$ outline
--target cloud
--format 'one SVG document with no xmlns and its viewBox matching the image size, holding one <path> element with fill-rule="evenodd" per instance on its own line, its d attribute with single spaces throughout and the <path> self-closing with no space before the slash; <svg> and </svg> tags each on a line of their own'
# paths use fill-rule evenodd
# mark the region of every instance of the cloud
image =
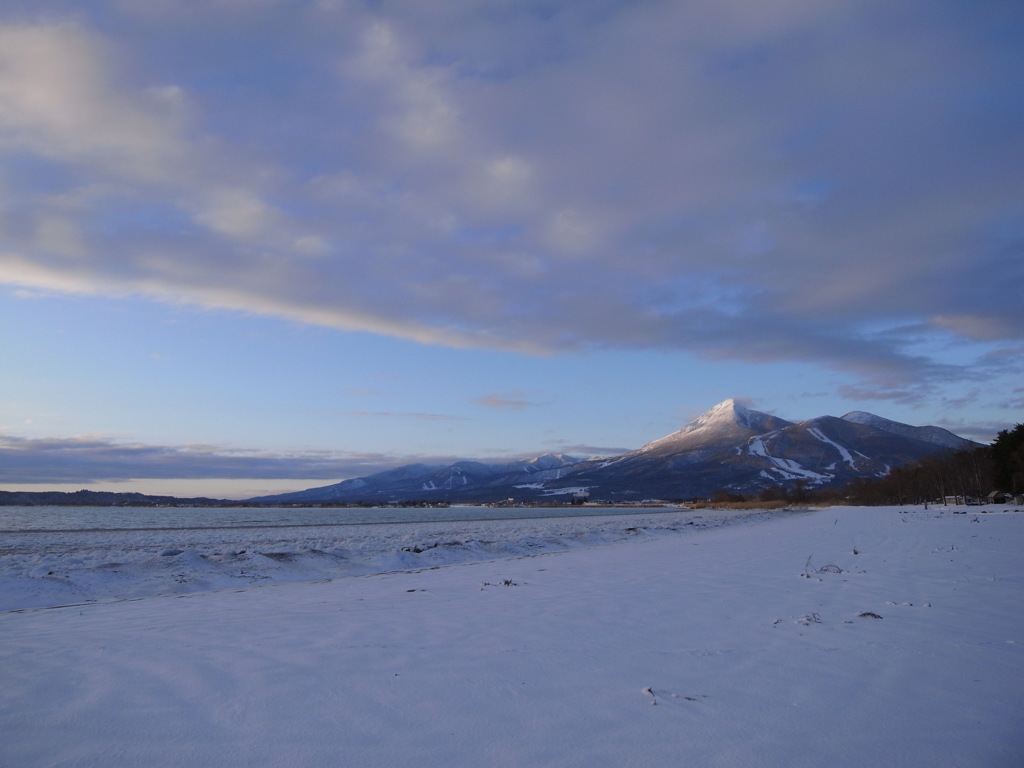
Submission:
<svg viewBox="0 0 1024 768">
<path fill-rule="evenodd" d="M 936 388 L 932 385 L 922 384 L 915 386 L 902 387 L 890 386 L 891 387 L 843 385 L 838 388 L 839 394 L 845 398 L 857 401 L 889 401 L 906 405 L 913 405 L 921 403 L 925 398 L 934 395 Z"/>
<path fill-rule="evenodd" d="M 449 414 L 443 414 L 415 412 L 373 411 L 358 410 L 345 412 L 346 415 L 365 417 L 376 417 L 405 419 L 415 421 L 434 421 L 438 422 L 457 421 L 464 421 L 469 420 L 465 417 Z"/>
<path fill-rule="evenodd" d="M 279 454 L 229 449 L 207 445 L 179 446 L 159 446 L 122 442 L 103 437 L 47 438 L 29 438 L 0 434 L 0 483 L 86 483 L 135 479 L 314 479 L 319 478 L 332 481 L 369 474 L 420 460 L 423 457 L 391 457 L 378 454 L 342 452 L 314 452 L 294 454 Z"/>
<path fill-rule="evenodd" d="M 1011 393 L 1005 396 L 1005 400 L 998 406 L 1005 409 L 1015 410 L 1019 411 L 1024 410 L 1024 388 L 1014 388 Z"/>
<path fill-rule="evenodd" d="M 364 34 L 362 50 L 349 63 L 346 71 L 357 80 L 383 92 L 385 96 L 378 124 L 391 134 L 399 146 L 403 147 L 412 155 L 428 155 L 452 151 L 459 138 L 459 118 L 457 105 L 446 91 L 446 70 L 440 67 L 416 66 L 410 62 L 410 53 L 389 23 L 379 20 L 369 24 Z"/>
<path fill-rule="evenodd" d="M 273 226 L 277 214 L 273 209 L 247 190 L 235 188 L 219 188 L 208 193 L 203 209 L 195 215 L 197 220 L 215 232 L 229 237 L 243 239 L 255 239 Z M 302 239 L 306 242 L 311 241 L 311 235 Z"/>
<path fill-rule="evenodd" d="M 1014 338 L 1014 328 L 1013 319 L 1009 317 L 986 317 L 975 315 L 936 315 L 931 319 L 934 324 L 962 338 L 984 341 L 995 341 Z"/>
<path fill-rule="evenodd" d="M 1012 290 L 994 290 L 988 274 L 1005 286 L 1024 284 L 1024 203 L 1016 170 L 1024 160 L 1017 122 L 1024 98 L 1016 78 L 1024 59 L 1012 30 L 1024 30 L 1024 10 L 1009 3 L 854 2 L 773 4 L 771 13 L 733 2 L 562 3 L 546 14 L 529 4 L 234 3 L 209 8 L 163 0 L 144 11 L 122 1 L 57 22 L 0 21 L 0 149 L 8 163 L 0 184 L 10 202 L 1 222 L 0 280 L 21 288 L 150 298 L 242 311 L 444 345 L 550 354 L 605 348 L 680 350 L 718 359 L 813 362 L 855 378 L 852 391 L 898 400 L 921 398 L 920 382 L 970 379 L 972 363 L 948 364 L 939 350 L 950 343 L 1006 344 L 1024 336 L 1024 311 Z M 211 26 L 210 16 L 238 22 Z"/>
<path fill-rule="evenodd" d="M 514 392 L 512 393 L 493 393 L 474 399 L 475 403 L 487 408 L 497 410 L 509 410 L 518 411 L 535 404 L 526 400 L 521 392 Z"/>
<path fill-rule="evenodd" d="M 177 104 L 178 89 L 164 87 L 132 94 L 118 86 L 103 39 L 70 22 L 50 25 L 13 24 L 0 27 L 0 146 L 9 151 L 26 151 L 57 162 L 104 168 L 109 171 L 152 180 L 172 174 L 181 149 L 175 138 L 175 126 L 183 119 Z"/>
</svg>

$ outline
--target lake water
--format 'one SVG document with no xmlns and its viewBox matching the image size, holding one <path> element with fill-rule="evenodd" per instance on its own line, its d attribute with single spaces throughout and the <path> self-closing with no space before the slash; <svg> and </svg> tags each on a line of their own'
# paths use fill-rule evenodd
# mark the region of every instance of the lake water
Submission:
<svg viewBox="0 0 1024 768">
<path fill-rule="evenodd" d="M 274 528 L 337 525 L 394 524 L 408 523 L 558 518 L 678 512 L 676 508 L 570 507 L 539 508 L 460 506 L 441 508 L 246 508 L 211 507 L 182 508 L 148 507 L 0 506 L 0 532 L 60 531 L 177 530 L 239 528 Z"/>
</svg>

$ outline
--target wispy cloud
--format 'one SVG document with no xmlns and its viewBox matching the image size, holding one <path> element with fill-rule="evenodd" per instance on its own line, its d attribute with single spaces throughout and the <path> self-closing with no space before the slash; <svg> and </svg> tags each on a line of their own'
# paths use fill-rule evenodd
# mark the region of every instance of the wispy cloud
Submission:
<svg viewBox="0 0 1024 768">
<path fill-rule="evenodd" d="M 839 393 L 845 398 L 858 401 L 888 401 L 905 405 L 914 405 L 935 392 L 935 387 L 926 383 L 916 386 L 897 387 L 899 386 L 881 387 L 876 385 L 864 386 L 843 385 L 838 388 Z"/>
<path fill-rule="evenodd" d="M 375 411 L 355 410 L 357 411 L 346 411 L 346 415 L 361 417 L 373 417 L 393 419 L 403 419 L 415 421 L 434 421 L 438 422 L 465 421 L 470 420 L 466 417 L 450 414 L 446 414 L 415 412 Z"/>
<path fill-rule="evenodd" d="M 1023 284 L 1020 115 L 1023 9 L 1014 3 L 792 2 L 761 9 L 747 2 L 565 2 L 543 14 L 532 4 L 208 3 L 111 3 L 40 23 L 0 17 L 0 150 L 11 168 L 1 181 L 7 201 L 0 281 L 29 290 L 130 295 L 237 310 L 445 345 L 549 353 L 604 348 L 680 349 L 713 358 L 749 361 L 809 361 L 852 375 L 851 394 L 909 403 L 924 393 L 917 381 L 969 379 L 972 364 L 945 365 L 936 349 L 949 340 L 995 345 L 1024 338 L 1024 309 L 1011 286 Z M 479 403 L 494 408 L 526 407 L 521 397 L 493 395 Z M 876 333 L 880 325 L 914 332 Z"/>
<path fill-rule="evenodd" d="M 518 411 L 535 404 L 525 398 L 522 392 L 512 392 L 510 393 L 493 393 L 482 396 L 474 400 L 475 403 L 489 409 Z"/>
</svg>

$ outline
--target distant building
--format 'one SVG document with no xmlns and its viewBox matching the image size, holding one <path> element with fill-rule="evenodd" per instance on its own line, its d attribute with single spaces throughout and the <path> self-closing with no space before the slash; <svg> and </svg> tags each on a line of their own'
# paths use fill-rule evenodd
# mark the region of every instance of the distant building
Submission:
<svg viewBox="0 0 1024 768">
<path fill-rule="evenodd" d="M 1020 495 L 1016 495 L 1000 491 L 993 491 L 986 496 L 987 503 L 998 504 L 1014 504 L 1019 505 L 1024 504 L 1024 496 Z"/>
</svg>

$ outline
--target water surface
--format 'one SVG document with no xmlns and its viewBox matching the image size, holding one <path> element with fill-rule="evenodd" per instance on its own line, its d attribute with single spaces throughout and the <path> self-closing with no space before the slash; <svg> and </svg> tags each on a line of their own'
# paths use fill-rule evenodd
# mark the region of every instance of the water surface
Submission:
<svg viewBox="0 0 1024 768">
<path fill-rule="evenodd" d="M 440 508 L 420 508 L 364 507 L 350 508 L 232 507 L 113 507 L 24 506 L 0 506 L 0 532 L 112 531 L 125 530 L 167 530 L 300 527 L 334 525 L 351 525 L 559 518 L 658 513 L 659 508 L 584 507 L 511 507 L 455 506 Z M 668 506 L 663 511 L 680 511 Z"/>
</svg>

